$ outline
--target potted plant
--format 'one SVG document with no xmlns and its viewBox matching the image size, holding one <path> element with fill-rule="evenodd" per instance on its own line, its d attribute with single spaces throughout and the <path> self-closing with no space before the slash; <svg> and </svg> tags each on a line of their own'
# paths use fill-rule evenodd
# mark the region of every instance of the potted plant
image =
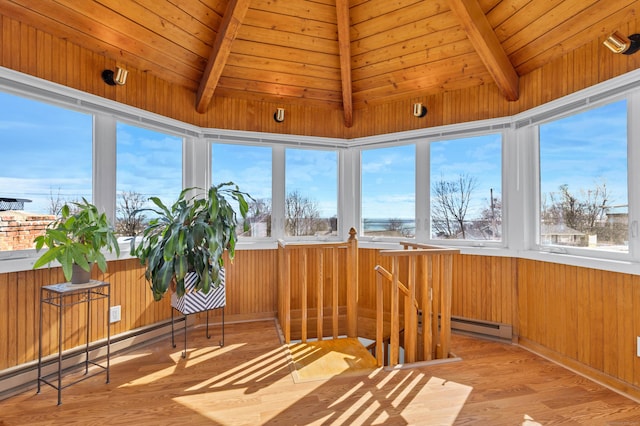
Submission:
<svg viewBox="0 0 640 426">
<path fill-rule="evenodd" d="M 139 241 L 131 239 L 131 253 L 140 259 L 141 264 L 146 265 L 145 276 L 150 283 L 155 301 L 160 300 L 173 285 L 179 297 L 185 294 L 185 277 L 189 272 L 197 275 L 194 290 L 208 293 L 211 287 L 217 287 L 220 283 L 220 269 L 224 266 L 223 253 L 227 248 L 230 260 L 234 258 L 237 235 L 238 218 L 229 201 L 236 200 L 242 218 L 246 219 L 248 208 L 247 199 L 254 200 L 250 195 L 239 190 L 238 186 L 231 181 L 210 187 L 205 196 L 186 196 L 193 191 L 198 191 L 198 188 L 188 188 L 182 191 L 174 204 L 167 208 L 157 196 L 149 198 L 157 207 L 140 210 L 153 212 L 156 217 L 150 220 Z M 245 230 L 249 225 L 244 221 Z"/>
<path fill-rule="evenodd" d="M 110 252 L 115 251 L 119 257 L 120 252 L 117 239 L 105 213 L 100 213 L 95 205 L 83 198 L 83 202 L 73 202 L 73 210 L 67 203 L 63 206 L 60 217 L 49 225 L 43 234 L 34 239 L 36 251 L 40 251 L 45 245 L 49 249 L 34 263 L 33 268 L 38 268 L 57 260 L 62 267 L 65 279 L 75 284 L 85 283 L 90 280 L 91 265 L 96 262 L 101 271 L 105 272 L 107 268 L 106 259 L 101 250 L 106 248 Z"/>
</svg>

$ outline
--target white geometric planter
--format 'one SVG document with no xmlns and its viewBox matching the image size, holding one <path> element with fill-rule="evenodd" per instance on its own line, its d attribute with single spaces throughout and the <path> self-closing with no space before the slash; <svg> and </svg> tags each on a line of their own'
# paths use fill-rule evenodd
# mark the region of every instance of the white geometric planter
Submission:
<svg viewBox="0 0 640 426">
<path fill-rule="evenodd" d="M 220 347 L 224 345 L 224 308 L 226 305 L 226 294 L 225 273 L 223 267 L 220 271 L 221 284 L 217 288 L 213 288 L 206 294 L 201 291 L 194 291 L 195 283 L 197 279 L 197 274 L 193 273 L 188 273 L 185 278 L 185 294 L 180 298 L 175 292 L 171 294 L 172 318 L 172 344 L 174 348 L 176 347 L 174 335 L 174 309 L 180 312 L 184 317 L 184 350 L 181 357 L 186 358 L 187 324 L 187 315 L 206 311 L 206 336 L 210 339 L 209 330 L 209 310 L 222 308 L 222 338 L 219 343 Z"/>
</svg>

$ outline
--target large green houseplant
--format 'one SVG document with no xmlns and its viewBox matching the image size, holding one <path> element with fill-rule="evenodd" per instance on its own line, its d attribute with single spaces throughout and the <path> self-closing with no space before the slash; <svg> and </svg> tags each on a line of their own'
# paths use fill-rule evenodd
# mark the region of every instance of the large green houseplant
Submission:
<svg viewBox="0 0 640 426">
<path fill-rule="evenodd" d="M 146 266 L 145 277 L 150 283 L 154 298 L 158 302 L 173 284 L 179 297 L 185 294 L 185 276 L 189 271 L 197 274 L 195 289 L 207 292 L 220 284 L 219 270 L 224 266 L 223 253 L 227 248 L 230 260 L 234 257 L 237 237 L 238 218 L 229 200 L 236 200 L 242 218 L 246 219 L 248 208 L 247 199 L 254 200 L 250 195 L 241 191 L 232 181 L 213 186 L 202 196 L 188 196 L 187 194 L 199 191 L 195 188 L 189 188 L 182 191 L 176 201 L 168 208 L 158 197 L 150 197 L 156 208 L 141 209 L 153 212 L 155 217 L 149 221 L 140 238 L 131 240 L 131 253 L 138 257 L 141 263 Z M 243 219 L 243 223 L 246 229 L 248 225 Z"/>
<path fill-rule="evenodd" d="M 93 263 L 97 264 L 101 271 L 105 272 L 107 268 L 106 260 L 102 250 L 106 249 L 110 252 L 115 251 L 119 257 L 120 252 L 118 242 L 113 229 L 105 213 L 100 213 L 95 205 L 83 198 L 82 202 L 75 202 L 70 206 L 66 203 L 61 210 L 61 216 L 50 224 L 43 234 L 34 239 L 36 251 L 40 251 L 45 246 L 49 249 L 34 263 L 33 268 L 38 268 L 57 260 L 62 267 L 65 279 L 76 284 L 86 282 L 89 278 L 79 278 L 77 272 L 73 272 L 77 267 L 89 274 Z"/>
</svg>

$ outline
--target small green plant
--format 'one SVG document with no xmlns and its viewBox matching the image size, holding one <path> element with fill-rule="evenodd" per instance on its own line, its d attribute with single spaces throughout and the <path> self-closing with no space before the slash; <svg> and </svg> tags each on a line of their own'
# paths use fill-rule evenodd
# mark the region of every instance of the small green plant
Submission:
<svg viewBox="0 0 640 426">
<path fill-rule="evenodd" d="M 224 265 L 223 253 L 227 248 L 230 260 L 234 258 L 237 235 L 238 218 L 227 198 L 237 201 L 241 217 L 246 220 L 248 209 L 247 199 L 254 200 L 250 195 L 239 190 L 238 186 L 231 181 L 211 187 L 206 193 L 206 197 L 187 197 L 187 193 L 198 188 L 187 188 L 181 192 L 176 202 L 170 207 L 165 206 L 158 197 L 150 197 L 156 208 L 141 209 L 151 211 L 155 216 L 144 230 L 140 240 L 131 239 L 131 253 L 140 259 L 141 264 L 146 265 L 145 277 L 150 283 L 155 301 L 161 300 L 173 283 L 179 296 L 185 293 L 184 279 L 187 272 L 195 272 L 198 278 L 194 289 L 208 292 L 212 286 L 217 287 L 220 283 L 219 271 Z M 249 225 L 243 220 L 245 231 Z"/>
<path fill-rule="evenodd" d="M 34 239 L 36 251 L 40 251 L 45 246 L 49 248 L 35 263 L 33 268 L 39 268 L 56 260 L 61 264 L 65 278 L 71 281 L 74 262 L 86 271 L 90 272 L 90 264 L 96 263 L 102 272 L 106 272 L 107 264 L 101 249 L 107 248 L 109 252 L 115 251 L 119 257 L 120 251 L 117 239 L 105 213 L 99 213 L 97 207 L 83 198 L 83 202 L 73 202 L 73 209 L 66 203 L 62 208 L 60 217 L 49 225 L 44 234 L 39 236 Z"/>
</svg>

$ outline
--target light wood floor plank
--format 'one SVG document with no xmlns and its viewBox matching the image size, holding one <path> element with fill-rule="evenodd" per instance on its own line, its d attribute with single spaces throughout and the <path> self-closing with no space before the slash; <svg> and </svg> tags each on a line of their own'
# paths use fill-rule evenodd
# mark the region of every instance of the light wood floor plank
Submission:
<svg viewBox="0 0 640 426">
<path fill-rule="evenodd" d="M 46 386 L 39 395 L 29 391 L 0 402 L 0 425 L 45 425 L 68 424 L 151 425 L 178 424 L 239 425 L 331 425 L 335 424 L 436 425 L 533 425 L 540 424 L 585 425 L 640 425 L 640 404 L 615 393 L 516 346 L 454 335 L 452 341 L 453 352 L 463 361 L 404 370 L 387 371 L 378 369 L 369 374 L 339 376 L 329 379 L 293 383 L 290 367 L 290 356 L 286 347 L 280 343 L 274 321 L 227 324 L 224 348 L 218 347 L 215 332 L 211 340 L 205 339 L 203 328 L 190 331 L 187 359 L 180 358 L 181 348 L 171 349 L 170 338 L 135 348 L 112 358 L 111 383 L 105 384 L 104 375 L 99 375 L 63 390 L 63 405 L 56 406 L 56 391 Z"/>
</svg>

